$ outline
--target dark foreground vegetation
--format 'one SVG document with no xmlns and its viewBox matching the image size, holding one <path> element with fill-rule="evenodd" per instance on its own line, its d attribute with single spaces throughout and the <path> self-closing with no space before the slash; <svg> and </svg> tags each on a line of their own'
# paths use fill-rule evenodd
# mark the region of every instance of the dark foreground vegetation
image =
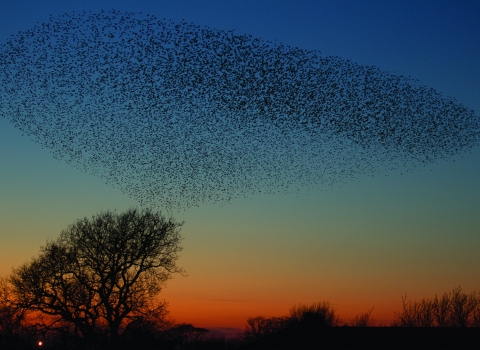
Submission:
<svg viewBox="0 0 480 350">
<path fill-rule="evenodd" d="M 243 349 L 300 349 L 304 350 L 315 349 L 431 349 L 478 349 L 480 345 L 480 329 L 476 328 L 414 328 L 392 327 L 371 327 L 361 328 L 349 326 L 321 328 L 313 326 L 302 325 L 302 326 L 284 329 L 274 335 L 264 338 L 253 344 L 243 347 Z"/>
<path fill-rule="evenodd" d="M 289 317 L 265 319 L 261 317 L 248 320 L 248 326 L 243 336 L 245 342 L 242 349 L 441 349 L 480 349 L 480 296 L 475 292 L 466 295 L 459 287 L 449 293 L 445 293 L 441 298 L 425 299 L 418 301 L 408 301 L 404 296 L 402 310 L 395 314 L 395 321 L 389 326 L 377 326 L 371 316 L 373 309 L 346 322 L 339 319 L 332 307 L 326 302 L 315 304 L 309 306 L 303 305 L 291 309 Z"/>
<path fill-rule="evenodd" d="M 466 295 L 459 287 L 442 296 L 418 301 L 408 301 L 404 296 L 402 310 L 395 314 L 395 321 L 387 326 L 377 326 L 371 316 L 373 309 L 346 321 L 340 319 L 335 310 L 328 302 L 294 306 L 288 316 L 267 318 L 263 317 L 248 318 L 246 330 L 235 338 L 215 337 L 210 335 L 207 329 L 195 327 L 190 324 L 175 324 L 166 316 L 156 320 L 139 319 L 129 324 L 119 336 L 119 341 L 113 348 L 117 349 L 214 350 L 294 349 L 466 349 L 480 349 L 480 296 L 475 292 Z M 37 322 L 28 322 L 24 314 L 18 312 L 12 304 L 8 304 L 5 299 L 6 281 L 2 281 L 2 304 L 0 310 L 0 349 L 85 349 L 111 349 L 108 327 L 97 327 L 94 338 L 85 339 L 65 323 L 63 330 L 59 327 L 47 330 Z"/>
<path fill-rule="evenodd" d="M 466 295 L 459 286 L 444 295 L 418 301 L 409 301 L 405 295 L 402 299 L 402 308 L 391 325 L 379 327 L 372 318 L 372 309 L 349 320 L 341 320 L 332 306 L 326 301 L 314 304 L 294 306 L 285 317 L 255 317 L 248 319 L 245 331 L 234 338 L 216 337 L 210 335 L 208 330 L 188 324 L 176 324 L 169 316 L 166 302 L 160 302 L 158 296 L 164 282 L 175 274 L 184 272 L 176 263 L 181 246 L 180 223 L 149 210 L 130 210 L 121 214 L 106 212 L 89 219 L 81 219 L 63 231 L 58 239 L 41 247 L 39 256 L 12 271 L 10 276 L 0 279 L 0 349 L 100 350 L 155 349 L 175 350 L 298 349 L 480 349 L 480 295 L 475 292 Z"/>
</svg>

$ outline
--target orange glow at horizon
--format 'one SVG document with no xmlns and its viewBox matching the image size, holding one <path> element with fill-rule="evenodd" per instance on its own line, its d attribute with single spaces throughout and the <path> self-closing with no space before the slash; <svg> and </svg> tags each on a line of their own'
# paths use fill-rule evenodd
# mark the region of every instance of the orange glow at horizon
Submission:
<svg viewBox="0 0 480 350">
<path fill-rule="evenodd" d="M 291 303 L 285 302 L 250 302 L 230 300 L 188 300 L 172 297 L 167 298 L 169 304 L 168 308 L 170 315 L 176 323 L 188 323 L 197 327 L 208 328 L 214 328 L 218 327 L 233 328 L 244 330 L 247 325 L 247 319 L 255 317 L 262 316 L 266 318 L 288 316 L 292 307 L 299 304 L 305 304 L 309 305 L 315 302 L 320 302 L 324 300 L 308 302 Z M 339 317 L 342 324 L 347 322 L 356 316 L 369 311 L 373 307 L 372 317 L 376 325 L 390 325 L 394 319 L 394 312 L 398 312 L 400 305 L 393 305 L 383 304 L 380 308 L 380 302 L 378 306 L 372 305 L 360 305 L 356 306 L 351 303 L 343 303 L 337 306 L 333 303 L 330 304 L 336 309 L 336 315 Z"/>
</svg>

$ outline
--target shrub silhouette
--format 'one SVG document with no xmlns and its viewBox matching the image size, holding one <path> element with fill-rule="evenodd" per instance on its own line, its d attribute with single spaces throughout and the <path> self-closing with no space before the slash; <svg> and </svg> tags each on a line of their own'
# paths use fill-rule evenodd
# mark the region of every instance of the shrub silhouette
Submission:
<svg viewBox="0 0 480 350">
<path fill-rule="evenodd" d="M 0 349 L 9 348 L 13 348 L 14 344 L 18 345 L 21 341 L 20 338 L 26 336 L 24 331 L 25 315 L 25 310 L 17 306 L 13 298 L 12 287 L 7 278 L 0 278 Z"/>
<path fill-rule="evenodd" d="M 168 332 L 168 337 L 173 340 L 174 345 L 175 349 L 182 350 L 186 350 L 195 348 L 200 342 L 204 340 L 206 336 L 209 331 L 204 328 L 199 328 L 195 327 L 191 324 L 187 324 L 183 323 L 175 326 L 171 328 Z"/>
<path fill-rule="evenodd" d="M 348 325 L 354 327 L 369 327 L 374 326 L 375 323 L 372 317 L 372 313 L 374 308 L 373 307 L 364 313 L 362 313 L 356 316 L 350 321 Z"/>
<path fill-rule="evenodd" d="M 290 317 L 277 317 L 267 318 L 260 316 L 259 317 L 249 318 L 247 321 L 247 326 L 242 338 L 248 343 L 254 342 L 269 335 L 274 334 L 287 327 L 290 320 Z"/>
<path fill-rule="evenodd" d="M 395 314 L 396 325 L 406 327 L 480 327 L 480 295 L 475 291 L 469 294 L 464 293 L 460 286 L 453 289 L 451 292 L 445 293 L 440 297 L 436 296 L 432 299 L 423 299 L 419 301 L 408 301 L 405 294 L 402 298 L 402 310 Z"/>
<path fill-rule="evenodd" d="M 335 326 L 339 325 L 340 321 L 336 314 L 336 310 L 331 306 L 329 302 L 323 301 L 324 302 L 314 303 L 310 305 L 302 304 L 296 305 L 290 309 L 290 319 L 292 323 L 305 324 L 312 325 L 320 327 L 326 327 Z"/>
<path fill-rule="evenodd" d="M 287 333 L 307 330 L 308 331 L 314 331 L 326 327 L 339 326 L 340 320 L 336 314 L 336 310 L 326 301 L 316 303 L 310 305 L 304 304 L 295 305 L 290 310 L 290 315 L 282 317 L 274 317 L 270 318 L 260 317 L 251 318 L 247 320 L 248 324 L 242 338 L 248 343 L 254 343 L 260 340 L 283 333 Z"/>
</svg>

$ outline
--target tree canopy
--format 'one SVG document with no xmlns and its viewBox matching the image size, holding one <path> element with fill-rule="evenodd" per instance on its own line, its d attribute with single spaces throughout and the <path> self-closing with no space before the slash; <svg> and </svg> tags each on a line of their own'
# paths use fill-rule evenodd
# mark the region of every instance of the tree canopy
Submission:
<svg viewBox="0 0 480 350">
<path fill-rule="evenodd" d="M 49 328 L 58 325 L 71 325 L 76 333 L 88 340 L 97 335 L 99 329 L 108 334 L 110 343 L 114 344 L 127 325 L 134 320 L 152 315 L 164 314 L 165 305 L 156 298 L 164 283 L 175 273 L 184 273 L 176 264 L 181 248 L 180 228 L 183 223 L 177 222 L 172 218 L 167 219 L 159 213 L 148 210 L 131 209 L 123 213 L 119 213 L 107 211 L 93 217 L 81 219 L 61 232 L 60 237 L 42 247 L 38 256 L 13 271 L 11 281 L 19 303 L 29 310 L 50 316 Z"/>
</svg>

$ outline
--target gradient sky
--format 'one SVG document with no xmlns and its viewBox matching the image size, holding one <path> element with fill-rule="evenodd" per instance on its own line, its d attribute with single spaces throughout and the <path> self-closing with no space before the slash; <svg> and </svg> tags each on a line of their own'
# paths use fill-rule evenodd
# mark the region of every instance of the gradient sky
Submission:
<svg viewBox="0 0 480 350">
<path fill-rule="evenodd" d="M 184 249 L 178 264 L 188 271 L 188 277 L 175 276 L 161 294 L 170 304 L 171 315 L 178 322 L 186 322 L 203 327 L 244 327 L 249 316 L 284 316 L 294 304 L 328 300 L 335 306 L 342 317 L 349 318 L 374 306 L 373 316 L 378 320 L 393 320 L 394 311 L 400 309 L 402 294 L 414 299 L 440 294 L 460 285 L 467 292 L 479 290 L 480 242 L 480 150 L 479 146 L 468 153 L 418 168 L 413 172 L 386 171 L 360 177 L 338 188 L 327 186 L 289 195 L 256 195 L 221 206 L 208 204 L 171 214 L 183 222 Z M 317 49 L 327 56 L 332 55 L 418 79 L 420 83 L 436 89 L 445 96 L 451 96 L 480 115 L 480 1 L 246 1 L 138 1 L 0 0 L 0 43 L 4 43 L 10 35 L 30 28 L 54 15 L 72 11 L 110 9 L 147 13 L 176 21 L 185 20 L 223 30 L 229 30 L 306 49 Z M 0 117 L 0 276 L 36 255 L 47 239 L 55 239 L 63 229 L 80 218 L 108 210 L 122 211 L 139 204 L 96 177 L 82 172 L 53 158 L 49 150 L 43 149 L 16 129 L 6 120 Z"/>
</svg>

